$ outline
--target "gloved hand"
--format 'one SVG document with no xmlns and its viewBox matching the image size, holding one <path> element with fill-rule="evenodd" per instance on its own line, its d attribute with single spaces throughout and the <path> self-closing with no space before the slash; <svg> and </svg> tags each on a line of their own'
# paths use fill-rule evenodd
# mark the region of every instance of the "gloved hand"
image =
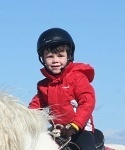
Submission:
<svg viewBox="0 0 125 150">
<path fill-rule="evenodd" d="M 63 126 L 65 127 L 61 129 L 61 135 L 62 137 L 67 138 L 77 133 L 78 130 L 72 125 L 70 124 L 65 125 L 67 126 Z"/>
</svg>

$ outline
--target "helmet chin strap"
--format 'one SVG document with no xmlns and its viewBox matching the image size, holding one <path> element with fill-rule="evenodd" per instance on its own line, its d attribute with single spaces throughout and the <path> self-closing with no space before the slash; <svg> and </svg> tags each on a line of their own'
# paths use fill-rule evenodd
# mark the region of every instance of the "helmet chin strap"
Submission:
<svg viewBox="0 0 125 150">
<path fill-rule="evenodd" d="M 41 64 L 45 67 L 47 71 L 51 73 L 47 68 L 46 65 L 42 60 L 39 54 L 39 60 Z M 65 66 L 60 68 L 61 72 L 62 72 L 67 65 L 71 62 L 70 57 L 69 59 L 68 57 L 67 62 Z"/>
<path fill-rule="evenodd" d="M 44 67 L 45 65 L 45 64 L 42 60 L 39 54 L 39 58 L 38 56 L 40 62 Z"/>
<path fill-rule="evenodd" d="M 70 59 L 67 59 L 67 62 L 65 66 L 63 67 L 61 67 L 60 71 L 61 69 L 61 73 L 67 65 L 68 67 L 69 62 L 70 64 Z"/>
<path fill-rule="evenodd" d="M 42 60 L 40 55 L 38 57 L 40 62 L 44 67 L 45 65 L 45 64 Z M 71 62 L 71 59 L 69 58 L 68 57 L 67 62 L 65 66 L 66 66 L 70 63 L 68 62 Z M 64 66 L 64 68 L 65 68 L 65 67 Z M 63 69 L 63 68 L 62 67 L 62 69 Z"/>
</svg>

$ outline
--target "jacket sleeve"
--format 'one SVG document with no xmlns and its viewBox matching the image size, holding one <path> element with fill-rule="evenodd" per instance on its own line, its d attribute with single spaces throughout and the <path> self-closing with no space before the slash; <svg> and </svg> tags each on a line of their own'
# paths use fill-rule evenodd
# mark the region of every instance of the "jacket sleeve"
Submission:
<svg viewBox="0 0 125 150">
<path fill-rule="evenodd" d="M 88 122 L 89 118 L 91 118 L 93 110 L 94 110 L 95 106 L 95 93 L 94 89 L 90 83 L 89 82 L 86 76 L 82 74 L 83 75 L 78 76 L 77 79 L 75 78 L 74 92 L 76 100 L 77 100 L 78 105 L 76 113 L 73 119 L 73 122 L 79 126 L 81 128 L 85 127 L 86 123 Z"/>
<path fill-rule="evenodd" d="M 47 105 L 45 104 L 41 93 L 38 89 L 37 91 L 39 91 L 37 93 L 33 98 L 29 104 L 28 108 L 34 109 L 43 108 Z"/>
<path fill-rule="evenodd" d="M 33 98 L 29 104 L 28 108 L 35 109 L 36 109 L 41 107 L 40 103 L 40 99 L 37 93 Z"/>
</svg>

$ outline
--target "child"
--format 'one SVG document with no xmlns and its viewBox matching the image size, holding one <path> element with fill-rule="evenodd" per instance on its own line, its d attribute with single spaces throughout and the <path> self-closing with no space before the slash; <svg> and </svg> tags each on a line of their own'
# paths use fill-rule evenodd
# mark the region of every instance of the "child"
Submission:
<svg viewBox="0 0 125 150">
<path fill-rule="evenodd" d="M 42 73 L 46 78 L 38 82 L 37 87 L 38 92 L 37 93 L 29 104 L 29 108 L 43 108 L 49 106 L 51 113 L 58 117 L 54 120 L 54 124 L 58 124 L 65 125 L 61 132 L 62 136 L 67 137 L 71 137 L 73 142 L 74 142 L 83 150 L 96 150 L 95 145 L 95 140 L 93 135 L 94 129 L 93 119 L 92 114 L 95 107 L 95 94 L 94 89 L 90 83 L 93 81 L 94 75 L 94 69 L 89 65 L 81 63 L 73 63 L 74 57 L 75 45 L 72 38 L 68 32 L 62 29 L 58 28 L 52 28 L 43 32 L 40 36 L 37 43 L 37 50 L 40 62 L 43 64 L 44 68 L 40 69 Z"/>
</svg>

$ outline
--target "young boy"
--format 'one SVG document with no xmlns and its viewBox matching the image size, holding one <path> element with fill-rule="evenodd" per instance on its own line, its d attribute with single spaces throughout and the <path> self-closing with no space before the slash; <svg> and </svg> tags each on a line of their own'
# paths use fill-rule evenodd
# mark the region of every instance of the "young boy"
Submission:
<svg viewBox="0 0 125 150">
<path fill-rule="evenodd" d="M 72 38 L 68 32 L 62 29 L 58 28 L 52 28 L 43 32 L 40 36 L 37 43 L 37 50 L 40 62 L 43 64 L 44 68 L 40 69 L 42 73 L 46 78 L 38 82 L 37 87 L 37 93 L 29 104 L 29 108 L 43 108 L 49 106 L 51 113 L 57 117 L 54 120 L 54 124 L 58 124 L 65 125 L 61 132 L 62 136 L 67 137 L 71 136 L 73 142 L 74 142 L 79 146 L 81 150 L 96 150 L 95 145 L 95 140 L 93 135 L 94 129 L 92 114 L 95 107 L 95 94 L 94 89 L 90 83 L 93 81 L 94 75 L 94 69 L 89 65 L 81 63 L 73 63 L 74 57 L 75 45 Z"/>
</svg>

